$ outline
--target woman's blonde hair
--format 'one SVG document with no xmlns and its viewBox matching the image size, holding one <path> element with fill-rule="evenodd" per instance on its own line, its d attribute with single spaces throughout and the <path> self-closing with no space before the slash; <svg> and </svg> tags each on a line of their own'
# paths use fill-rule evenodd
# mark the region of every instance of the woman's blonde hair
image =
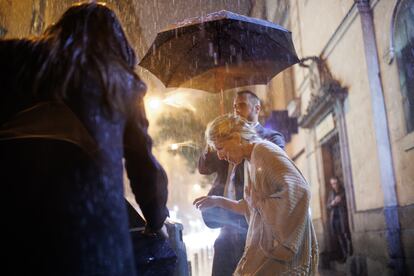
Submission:
<svg viewBox="0 0 414 276">
<path fill-rule="evenodd" d="M 225 140 L 231 138 L 233 134 L 238 133 L 243 140 L 247 142 L 256 142 L 260 140 L 258 135 L 254 128 L 248 121 L 241 117 L 230 113 L 218 117 L 212 121 L 208 124 L 206 129 L 205 136 L 207 144 L 215 150 L 215 143 L 220 140 L 220 141 Z"/>
</svg>

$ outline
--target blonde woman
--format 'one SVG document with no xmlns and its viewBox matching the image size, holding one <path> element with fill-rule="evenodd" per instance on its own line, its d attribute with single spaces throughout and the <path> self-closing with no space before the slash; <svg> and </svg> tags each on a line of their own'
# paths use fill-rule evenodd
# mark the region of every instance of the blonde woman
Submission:
<svg viewBox="0 0 414 276">
<path fill-rule="evenodd" d="M 206 132 L 206 138 L 208 145 L 215 149 L 219 158 L 238 165 L 245 159 L 245 199 L 237 201 L 218 196 L 206 196 L 198 198 L 194 201 L 194 205 L 200 209 L 219 207 L 230 210 L 236 213 L 244 214 L 249 224 L 247 238 L 244 253 L 233 275 L 314 275 L 316 271 L 318 255 L 317 245 L 314 230 L 309 212 L 310 193 L 309 186 L 302 174 L 281 148 L 270 142 L 260 139 L 253 128 L 243 119 L 236 115 L 228 114 L 219 117 L 209 123 Z"/>
</svg>

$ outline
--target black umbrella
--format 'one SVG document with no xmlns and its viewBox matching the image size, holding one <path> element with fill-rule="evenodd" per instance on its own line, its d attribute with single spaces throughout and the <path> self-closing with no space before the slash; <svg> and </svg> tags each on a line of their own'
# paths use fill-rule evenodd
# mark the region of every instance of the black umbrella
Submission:
<svg viewBox="0 0 414 276">
<path fill-rule="evenodd" d="M 226 11 L 219 11 L 202 17 L 192 18 L 173 25 L 158 34 L 150 49 L 141 61 L 140 66 L 146 68 L 156 76 L 168 87 L 183 87 L 203 90 L 215 93 L 228 89 L 243 86 L 258 84 L 267 84 L 275 75 L 299 61 L 293 45 L 290 32 L 282 27 L 268 21 L 248 17 Z"/>
</svg>

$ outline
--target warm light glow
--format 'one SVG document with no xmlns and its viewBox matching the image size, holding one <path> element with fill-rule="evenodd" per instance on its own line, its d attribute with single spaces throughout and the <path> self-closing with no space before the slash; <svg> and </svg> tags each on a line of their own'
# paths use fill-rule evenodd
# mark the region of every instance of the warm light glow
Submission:
<svg viewBox="0 0 414 276">
<path fill-rule="evenodd" d="M 179 219 L 178 215 L 178 211 L 172 210 L 170 210 L 169 213 L 169 217 L 168 221 L 176 223 L 182 223 L 182 221 L 183 220 Z"/>
<path fill-rule="evenodd" d="M 171 144 L 170 147 L 171 150 L 177 150 L 179 147 L 179 145 L 175 143 L 173 144 Z"/>
<path fill-rule="evenodd" d="M 201 190 L 201 188 L 200 184 L 197 183 L 193 185 L 193 190 L 197 192 Z"/>
<path fill-rule="evenodd" d="M 161 107 L 162 103 L 162 100 L 160 98 L 156 97 L 153 97 L 149 98 L 147 102 L 148 106 L 149 109 L 153 110 L 157 110 Z"/>
<path fill-rule="evenodd" d="M 193 250 L 201 248 L 204 248 L 208 246 L 212 246 L 214 243 L 220 232 L 220 230 L 218 229 L 208 229 L 208 228 L 201 231 L 191 233 L 183 236 L 183 239 L 186 245 L 186 246 L 189 250 Z"/>
<path fill-rule="evenodd" d="M 176 91 L 167 95 L 163 101 L 165 104 L 178 108 L 185 108 L 194 112 L 196 112 L 196 108 L 189 102 L 189 99 L 187 95 L 183 93 L 180 92 L 180 90 L 176 90 Z"/>
</svg>

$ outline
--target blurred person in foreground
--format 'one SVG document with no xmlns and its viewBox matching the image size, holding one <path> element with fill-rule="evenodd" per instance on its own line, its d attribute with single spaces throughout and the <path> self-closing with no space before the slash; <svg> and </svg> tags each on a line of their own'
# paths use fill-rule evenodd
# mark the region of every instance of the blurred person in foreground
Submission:
<svg viewBox="0 0 414 276">
<path fill-rule="evenodd" d="M 151 152 L 152 142 L 147 133 L 148 124 L 143 104 L 146 87 L 133 70 L 136 63 L 135 55 L 114 12 L 104 5 L 95 3 L 74 5 L 66 11 L 56 24 L 52 25 L 39 38 L 0 40 L 0 153 L 0 180 L 2 184 L 3 226 L 2 244 L 5 254 L 3 270 L 19 276 L 24 270 L 34 275 L 135 275 L 135 270 L 123 188 L 123 158 L 132 189 L 147 221 L 146 232 L 154 232 L 161 228 L 168 213 L 166 206 L 167 196 L 167 179 L 164 171 Z"/>
<path fill-rule="evenodd" d="M 195 206 L 202 210 L 214 207 L 224 208 L 245 216 L 249 224 L 246 243 L 243 255 L 233 275 L 314 275 L 317 269 L 318 253 L 316 238 L 309 211 L 310 195 L 310 187 L 301 173 L 280 147 L 259 137 L 253 127 L 241 117 L 229 114 L 218 117 L 209 124 L 206 131 L 206 139 L 209 145 L 215 149 L 219 158 L 233 164 L 239 164 L 244 160 L 247 168 L 245 175 L 246 182 L 244 199 L 234 200 L 221 196 L 208 196 L 197 198 L 194 202 Z"/>
<path fill-rule="evenodd" d="M 244 216 L 229 211 L 221 208 L 214 208 L 202 210 L 203 219 L 206 225 L 211 228 L 220 228 L 220 234 L 214 244 L 214 255 L 212 273 L 213 276 L 227 276 L 232 275 L 243 253 L 246 239 L 247 230 L 248 226 Z M 234 200 L 239 200 L 243 198 L 244 184 L 244 163 L 236 164 L 232 164 L 223 159 L 219 159 L 216 152 L 207 145 L 206 149 L 199 159 L 198 169 L 201 174 L 208 175 L 215 173 L 217 174 L 212 187 L 208 195 L 224 196 Z M 235 114 L 245 118 L 258 134 L 258 136 L 275 144 L 283 149 L 285 144 L 284 139 L 282 134 L 276 131 L 265 128 L 258 122 L 259 115 L 261 107 L 259 98 L 252 92 L 248 90 L 239 91 L 234 99 L 233 109 Z"/>
</svg>

